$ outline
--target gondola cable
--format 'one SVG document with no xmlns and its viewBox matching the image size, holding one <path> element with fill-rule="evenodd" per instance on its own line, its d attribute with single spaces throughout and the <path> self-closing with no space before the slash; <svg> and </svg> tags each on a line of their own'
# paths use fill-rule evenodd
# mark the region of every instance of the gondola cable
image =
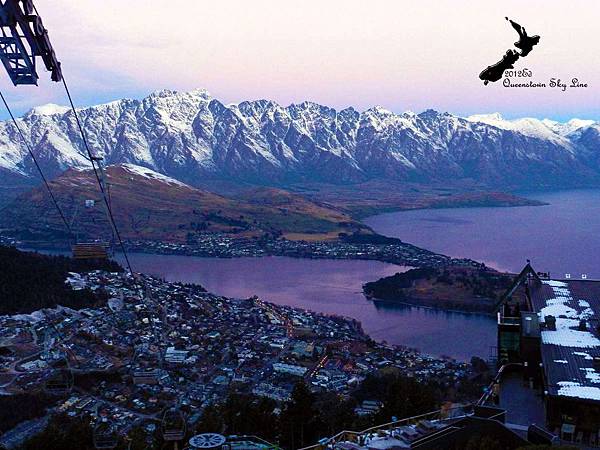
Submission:
<svg viewBox="0 0 600 450">
<path fill-rule="evenodd" d="M 114 237 L 116 237 L 123 253 L 129 271 L 132 277 L 136 280 L 129 258 L 112 212 L 112 201 L 108 184 L 105 181 L 105 174 L 100 158 L 94 156 L 91 150 L 83 127 L 66 82 L 62 73 L 61 65 L 57 58 L 36 6 L 31 0 L 5 0 L 0 2 L 0 23 L 3 34 L 7 30 L 3 39 L 8 44 L 0 47 L 0 58 L 11 80 L 15 86 L 22 85 L 37 85 L 39 77 L 35 69 L 36 57 L 41 58 L 47 70 L 51 72 L 51 80 L 55 82 L 62 81 L 78 128 L 87 154 L 84 158 L 89 159 L 101 193 Z M 61 217 L 71 231 L 65 216 L 61 212 Z M 142 285 L 146 284 L 142 276 Z"/>
<path fill-rule="evenodd" d="M 106 187 L 103 182 L 104 175 L 100 160 L 92 154 L 86 136 L 62 71 L 61 65 L 56 56 L 48 38 L 46 29 L 41 25 L 40 14 L 35 4 L 31 1 L 25 3 L 22 9 L 17 0 L 13 0 L 2 5 L 10 14 L 13 26 L 25 27 L 24 36 L 32 47 L 31 55 L 20 55 L 21 58 L 32 59 L 29 64 L 29 72 L 24 80 L 19 69 L 6 67 L 14 84 L 37 84 L 37 74 L 33 69 L 36 55 L 42 56 L 47 69 L 52 71 L 52 81 L 62 81 L 84 145 L 100 190 L 107 212 L 111 226 L 111 232 L 117 239 L 126 262 L 127 267 L 132 277 L 135 276 L 126 250 L 114 218 Z M 45 40 L 39 36 L 33 36 L 24 15 L 33 13 L 37 14 L 39 27 L 38 33 L 45 36 Z M 13 38 L 16 42 L 22 37 L 17 33 Z M 62 214 L 65 224 L 67 224 L 66 220 Z"/>
<path fill-rule="evenodd" d="M 95 164 L 99 158 L 94 157 L 89 146 L 85 132 L 81 124 L 79 116 L 73 102 L 72 97 L 65 79 L 64 74 L 63 73 L 61 79 L 64 87 L 72 110 L 85 148 L 89 159 L 92 165 L 93 171 L 99 186 L 112 228 L 112 230 L 117 239 L 124 256 L 127 266 L 131 275 L 134 276 L 134 274 L 129 258 L 112 212 L 111 203 L 108 199 L 106 190 Z"/>
</svg>

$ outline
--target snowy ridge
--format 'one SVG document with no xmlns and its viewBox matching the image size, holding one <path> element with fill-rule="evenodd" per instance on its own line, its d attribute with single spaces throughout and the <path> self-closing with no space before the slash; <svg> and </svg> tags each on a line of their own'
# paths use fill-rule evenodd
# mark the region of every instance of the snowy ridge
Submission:
<svg viewBox="0 0 600 450">
<path fill-rule="evenodd" d="M 160 90 L 140 100 L 123 99 L 79 110 L 92 151 L 105 159 L 106 164 L 130 164 L 149 168 L 168 177 L 194 185 L 209 176 L 236 181 L 279 185 L 297 181 L 351 183 L 375 179 L 448 182 L 463 180 L 473 181 L 495 187 L 553 187 L 600 183 L 600 125 L 590 121 L 574 119 L 564 124 L 546 120 L 529 119 L 505 120 L 498 114 L 472 116 L 466 119 L 451 114 L 428 110 L 418 114 L 411 112 L 397 114 L 379 106 L 360 112 L 350 107 L 338 110 L 312 102 L 283 106 L 267 99 L 225 105 L 202 90 L 183 92 Z M 18 121 L 27 139 L 31 141 L 45 173 L 51 178 L 68 168 L 89 168 L 72 112 L 58 105 L 45 105 L 33 109 Z M 34 178 L 35 169 L 11 122 L 1 122 L 0 127 L 0 168 Z"/>
<path fill-rule="evenodd" d="M 70 108 L 66 106 L 63 106 L 51 103 L 46 104 L 32 108 L 26 115 L 55 115 L 59 114 L 60 115 L 64 114 L 68 111 L 70 111 Z"/>
<path fill-rule="evenodd" d="M 506 120 L 498 113 L 468 116 L 467 120 L 474 122 L 479 122 L 494 126 L 505 130 L 509 130 L 521 133 L 528 136 L 553 142 L 559 145 L 567 148 L 571 148 L 571 142 L 565 137 L 569 134 L 581 128 L 592 125 L 594 121 L 588 120 L 572 119 L 568 122 L 564 123 L 553 121 L 549 119 L 522 118 L 511 120 Z"/>
</svg>

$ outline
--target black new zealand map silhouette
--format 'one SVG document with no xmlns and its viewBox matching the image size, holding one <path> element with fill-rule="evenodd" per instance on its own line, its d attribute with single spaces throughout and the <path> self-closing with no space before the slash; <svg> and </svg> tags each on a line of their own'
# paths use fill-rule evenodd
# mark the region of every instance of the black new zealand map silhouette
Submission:
<svg viewBox="0 0 600 450">
<path fill-rule="evenodd" d="M 506 19 L 518 33 L 520 39 L 513 44 L 520 50 L 520 52 L 512 49 L 508 49 L 500 61 L 494 64 L 489 66 L 480 73 L 479 78 L 484 81 L 484 85 L 487 85 L 490 81 L 495 82 L 501 79 L 505 70 L 514 68 L 514 64 L 519 58 L 528 56 L 527 55 L 532 51 L 533 47 L 539 43 L 540 37 L 539 35 L 529 36 L 524 27 L 506 17 Z"/>
</svg>

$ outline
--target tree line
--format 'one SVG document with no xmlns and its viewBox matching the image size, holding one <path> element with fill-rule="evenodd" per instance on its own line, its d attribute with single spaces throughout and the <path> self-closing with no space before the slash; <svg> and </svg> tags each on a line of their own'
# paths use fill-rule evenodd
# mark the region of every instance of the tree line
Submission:
<svg viewBox="0 0 600 450">
<path fill-rule="evenodd" d="M 36 310 L 61 305 L 76 309 L 94 306 L 107 300 L 102 296 L 102 292 L 94 293 L 87 289 L 76 291 L 72 290 L 65 282 L 69 272 L 84 272 L 96 269 L 100 269 L 114 272 L 123 270 L 116 262 L 108 260 L 78 260 L 63 256 L 52 256 L 29 252 L 24 252 L 12 247 L 0 246 L 0 315 L 8 314 L 29 313 Z"/>
</svg>

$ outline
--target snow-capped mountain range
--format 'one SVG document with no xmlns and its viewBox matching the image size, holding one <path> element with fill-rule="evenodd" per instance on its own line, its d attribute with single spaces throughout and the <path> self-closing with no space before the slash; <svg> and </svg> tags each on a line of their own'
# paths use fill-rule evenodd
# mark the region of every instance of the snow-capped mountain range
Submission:
<svg viewBox="0 0 600 450">
<path fill-rule="evenodd" d="M 556 187 L 600 185 L 600 122 L 574 119 L 565 123 L 527 118 L 507 121 L 497 114 L 471 116 L 466 118 L 430 110 L 417 114 L 410 112 L 397 114 L 376 106 L 361 113 L 353 108 L 337 110 L 311 102 L 282 106 L 272 101 L 260 100 L 227 105 L 211 97 L 204 89 L 181 93 L 162 89 L 141 100 L 125 99 L 81 109 L 80 114 L 93 152 L 105 158 L 106 164 L 132 164 L 149 168 L 161 174 L 192 185 L 198 185 L 212 178 L 263 184 L 282 184 L 301 181 L 348 183 L 379 179 L 419 182 L 450 182 L 466 180 L 494 188 L 537 187 Z M 70 167 L 89 167 L 72 111 L 62 106 L 46 105 L 32 109 L 18 120 L 26 138 L 30 140 L 45 172 L 51 178 Z M 26 181 L 38 179 L 35 168 L 12 123 L 0 121 L 0 174 L 2 179 Z"/>
</svg>

